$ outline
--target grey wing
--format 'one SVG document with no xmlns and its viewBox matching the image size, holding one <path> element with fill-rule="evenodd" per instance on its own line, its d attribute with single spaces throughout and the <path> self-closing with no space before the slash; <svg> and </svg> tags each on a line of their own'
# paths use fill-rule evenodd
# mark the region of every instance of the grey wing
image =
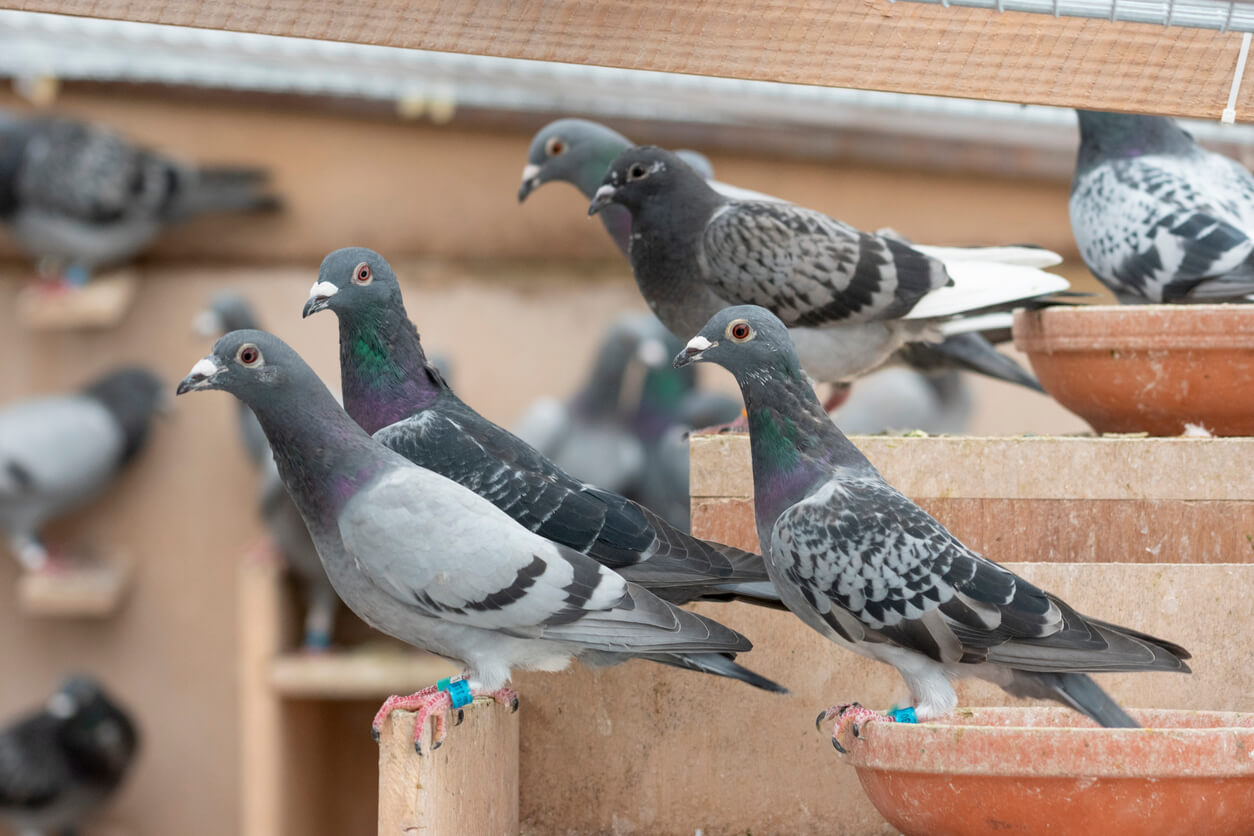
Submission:
<svg viewBox="0 0 1254 836">
<path fill-rule="evenodd" d="M 601 650 L 640 652 L 734 651 L 748 648 L 746 639 L 709 620 L 671 606 L 582 554 L 563 548 L 523 529 L 488 501 L 427 470 L 406 467 L 390 472 L 352 498 L 339 517 L 339 528 L 346 549 L 376 585 L 402 603 L 434 618 L 520 637 L 549 639 Z M 415 507 L 415 496 L 422 497 L 422 509 Z"/>
<path fill-rule="evenodd" d="M 1076 180 L 1070 202 L 1072 228 L 1083 257 L 1091 270 L 1119 295 L 1158 302 L 1194 298 L 1229 298 L 1254 291 L 1254 267 L 1249 263 L 1254 241 L 1246 231 L 1254 228 L 1254 177 L 1236 162 L 1207 151 L 1185 158 L 1152 156 L 1108 162 Z"/>
<path fill-rule="evenodd" d="M 121 430 L 108 411 L 95 400 L 78 396 L 66 396 L 17 403 L 0 412 L 0 519 L 11 525 L 33 526 L 94 493 L 104 485 L 116 469 L 122 453 L 124 441 Z"/>
<path fill-rule="evenodd" d="M 818 212 L 782 202 L 732 201 L 716 212 L 707 225 L 701 243 L 705 276 L 722 297 L 735 304 L 755 304 L 768 308 L 790 327 L 890 319 L 904 315 L 927 293 L 950 282 L 942 264 L 896 239 L 867 234 Z"/>
<path fill-rule="evenodd" d="M 62 119 L 45 119 L 33 123 L 24 158 L 17 179 L 19 198 L 24 207 L 38 209 L 88 223 L 104 225 L 136 217 L 150 218 L 162 215 L 172 204 L 185 171 L 162 156 L 130 144 L 120 137 L 96 127 Z"/>
</svg>

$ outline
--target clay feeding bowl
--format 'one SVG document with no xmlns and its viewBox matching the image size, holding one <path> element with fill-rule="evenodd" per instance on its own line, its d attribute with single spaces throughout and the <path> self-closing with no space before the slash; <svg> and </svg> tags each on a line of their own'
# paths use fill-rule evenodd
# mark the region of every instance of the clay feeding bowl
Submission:
<svg viewBox="0 0 1254 836">
<path fill-rule="evenodd" d="M 1121 433 L 1145 432 L 1160 436 L 1181 435 L 1187 423 L 1200 425 L 1213 434 L 1224 436 L 1254 436 L 1254 305 L 1149 305 L 1141 306 L 1075 306 L 1016 312 L 1014 319 L 1014 345 L 1026 353 L 1044 390 L 1100 432 Z"/>
<path fill-rule="evenodd" d="M 965 836 L 984 833 L 1119 836 L 1239 836 L 1254 833 L 1254 714 L 1171 710 L 1134 710 L 1129 712 L 1145 729 L 1104 729 L 1065 707 L 963 708 L 943 720 L 917 725 L 870 722 L 861 728 L 861 737 L 851 741 L 849 757 L 869 798 L 884 817 L 906 836 Z"/>
</svg>

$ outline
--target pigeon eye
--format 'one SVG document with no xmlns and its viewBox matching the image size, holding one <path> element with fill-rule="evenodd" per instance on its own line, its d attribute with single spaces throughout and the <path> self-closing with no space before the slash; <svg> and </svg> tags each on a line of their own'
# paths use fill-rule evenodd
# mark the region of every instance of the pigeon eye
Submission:
<svg viewBox="0 0 1254 836">
<path fill-rule="evenodd" d="M 549 157 L 552 157 L 560 155 L 567 151 L 568 147 L 562 139 L 554 137 L 548 140 L 545 147 L 546 153 Z"/>
<path fill-rule="evenodd" d="M 237 353 L 237 359 L 244 367 L 253 368 L 259 366 L 262 361 L 262 356 L 260 351 L 256 345 L 249 343 L 240 347 Z"/>
<path fill-rule="evenodd" d="M 635 163 L 630 168 L 628 172 L 628 180 L 632 181 L 642 179 L 648 174 L 648 171 L 642 163 Z"/>
<path fill-rule="evenodd" d="M 740 342 L 744 342 L 750 339 L 754 336 L 754 332 L 750 325 L 744 320 L 737 320 L 729 325 L 727 332 L 730 337 L 735 341 Z"/>
<path fill-rule="evenodd" d="M 357 265 L 354 270 L 352 279 L 354 283 L 362 286 L 369 285 L 373 279 L 370 265 L 364 262 Z"/>
</svg>

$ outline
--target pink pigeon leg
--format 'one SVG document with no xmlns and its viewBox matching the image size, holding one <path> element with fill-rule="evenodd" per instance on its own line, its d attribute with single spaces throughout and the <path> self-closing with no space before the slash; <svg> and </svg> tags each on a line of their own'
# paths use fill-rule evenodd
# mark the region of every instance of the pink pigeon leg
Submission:
<svg viewBox="0 0 1254 836">
<path fill-rule="evenodd" d="M 843 405 L 849 397 L 851 392 L 851 384 L 847 383 L 832 384 L 831 389 L 823 404 L 824 411 L 831 413 Z"/>
<path fill-rule="evenodd" d="M 816 730 L 824 721 L 834 718 L 838 719 L 832 734 L 832 745 L 842 754 L 847 753 L 847 749 L 840 743 L 839 739 L 846 729 L 850 729 L 855 737 L 859 737 L 859 728 L 871 721 L 897 722 L 896 716 L 875 711 L 864 707 L 858 702 L 833 705 L 819 714 L 816 720 Z"/>
<path fill-rule="evenodd" d="M 383 722 L 387 720 L 393 711 L 400 710 L 416 711 L 413 742 L 416 751 L 421 754 L 420 740 L 428 718 L 434 716 L 434 723 L 432 750 L 438 749 L 444 742 L 446 735 L 446 714 L 454 708 L 450 693 L 435 686 L 430 687 L 405 697 L 400 695 L 389 697 L 377 713 L 372 726 L 372 736 L 378 742 Z M 519 703 L 517 693 L 507 687 L 489 692 L 471 689 L 472 698 L 488 698 L 513 711 L 517 711 Z M 455 725 L 459 725 L 465 716 L 459 707 Z"/>
</svg>

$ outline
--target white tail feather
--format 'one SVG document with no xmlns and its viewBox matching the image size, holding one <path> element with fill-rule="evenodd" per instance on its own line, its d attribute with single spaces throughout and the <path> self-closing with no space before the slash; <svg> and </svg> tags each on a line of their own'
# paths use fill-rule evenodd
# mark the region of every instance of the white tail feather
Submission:
<svg viewBox="0 0 1254 836">
<path fill-rule="evenodd" d="M 1008 305 L 1018 301 L 1067 290 L 1071 287 L 1065 278 L 1033 267 L 969 260 L 945 261 L 946 268 L 954 284 L 936 290 L 923 297 L 904 318 L 909 319 L 929 319 L 947 317 L 984 309 Z"/>
</svg>

